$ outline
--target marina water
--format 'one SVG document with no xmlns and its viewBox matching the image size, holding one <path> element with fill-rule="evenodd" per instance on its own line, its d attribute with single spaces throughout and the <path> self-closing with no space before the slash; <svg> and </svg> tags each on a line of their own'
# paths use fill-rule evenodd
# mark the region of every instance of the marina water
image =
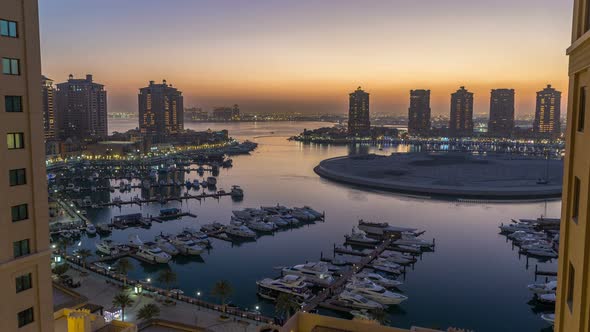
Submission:
<svg viewBox="0 0 590 332">
<path fill-rule="evenodd" d="M 332 124 L 313 122 L 265 122 L 257 123 L 187 123 L 185 127 L 197 130 L 213 130 L 228 129 L 231 136 L 240 140 L 249 139 L 260 144 L 251 155 L 232 156 L 234 168 L 220 170 L 217 187 L 227 190 L 233 185 L 240 185 L 245 191 L 244 200 L 237 202 L 227 198 L 171 202 L 164 206 L 156 202 L 140 208 L 136 205 L 88 210 L 88 217 L 95 223 L 107 223 L 113 216 L 139 212 L 156 216 L 162 207 L 176 207 L 199 216 L 195 219 L 188 217 L 163 223 L 154 223 L 150 229 L 134 228 L 113 231 L 110 239 L 126 243 L 129 235 L 137 233 L 144 242 L 161 233 L 176 233 L 188 226 L 197 227 L 215 221 L 228 224 L 233 210 L 279 204 L 290 207 L 307 205 L 326 213 L 326 221 L 261 236 L 257 241 L 237 245 L 211 238 L 213 248 L 199 258 L 179 256 L 169 263 L 169 267 L 157 267 L 130 259 L 135 268 L 129 273 L 130 278 L 154 281 L 161 269 L 170 268 L 177 274 L 177 283 L 173 286 L 192 296 L 197 290 L 205 300 L 216 301 L 209 293 L 215 282 L 225 278 L 233 285 L 232 303 L 253 310 L 257 305 L 265 315 L 274 316 L 274 305 L 256 296 L 256 281 L 268 277 L 279 277 L 278 267 L 320 260 L 320 254 L 331 256 L 334 244 L 343 244 L 344 238 L 360 218 L 426 230 L 423 239 L 436 238 L 436 252 L 426 254 L 401 278 L 404 282 L 400 289 L 410 298 L 399 306 L 392 306 L 388 311 L 391 325 L 408 328 L 413 325 L 435 328 L 454 326 L 482 331 L 550 331 L 549 325 L 540 319 L 538 312 L 528 302 L 533 298 L 526 285 L 534 282 L 534 267 L 556 270 L 556 261 L 541 263 L 531 257 L 528 261 L 499 233 L 498 224 L 517 218 L 558 217 L 560 213 L 560 201 L 499 203 L 446 201 L 406 196 L 343 185 L 320 178 L 312 170 L 322 159 L 354 153 L 371 152 L 381 154 L 409 151 L 407 146 L 376 147 L 354 146 L 307 145 L 286 140 L 304 129 L 312 129 Z M 136 120 L 111 120 L 109 124 L 111 131 L 123 131 L 136 127 Z M 93 250 L 100 237 L 82 238 L 81 245 Z M 129 193 L 100 193 L 128 199 L 140 194 L 139 188 Z M 196 172 L 190 172 L 183 180 L 199 178 Z"/>
</svg>

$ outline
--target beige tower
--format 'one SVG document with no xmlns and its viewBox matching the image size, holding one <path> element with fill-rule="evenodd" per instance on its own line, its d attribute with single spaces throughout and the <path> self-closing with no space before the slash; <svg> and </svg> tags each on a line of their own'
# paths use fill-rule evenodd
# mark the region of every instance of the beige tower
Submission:
<svg viewBox="0 0 590 332">
<path fill-rule="evenodd" d="M 569 89 L 566 142 L 567 141 L 564 176 L 559 265 L 559 284 L 557 298 L 555 332 L 590 331 L 590 263 L 590 227 L 588 227 L 589 216 L 590 134 L 589 118 L 586 113 L 588 102 L 587 94 L 590 81 L 590 0 L 575 0 L 574 9 L 572 44 L 567 52 L 570 57 L 569 78 Z"/>
<path fill-rule="evenodd" d="M 0 293 L 2 297 L 0 304 L 0 331 L 39 332 L 53 331 L 53 313 L 48 230 L 48 208 L 44 154 L 44 137 L 40 79 L 41 75 L 40 64 L 38 9 L 37 0 L 0 0 L 0 134 L 2 141 L 0 148 L 0 231 Z"/>
</svg>

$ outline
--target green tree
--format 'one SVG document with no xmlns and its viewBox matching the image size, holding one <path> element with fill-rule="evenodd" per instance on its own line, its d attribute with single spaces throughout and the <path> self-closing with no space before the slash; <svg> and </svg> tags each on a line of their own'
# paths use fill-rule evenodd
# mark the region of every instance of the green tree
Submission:
<svg viewBox="0 0 590 332">
<path fill-rule="evenodd" d="M 286 293 L 281 293 L 277 298 L 275 306 L 275 311 L 282 317 L 288 318 L 300 309 L 299 305 L 296 301 L 294 296 Z"/>
<path fill-rule="evenodd" d="M 148 303 L 150 304 L 145 304 L 138 312 L 137 318 L 143 320 L 150 320 L 160 315 L 160 309 L 157 305 L 153 303 Z"/>
<path fill-rule="evenodd" d="M 388 315 L 386 311 L 382 309 L 374 309 L 369 311 L 371 317 L 376 321 L 383 325 L 386 325 L 390 323 L 390 321 Z"/>
<path fill-rule="evenodd" d="M 118 272 L 124 276 L 124 284 L 125 288 L 127 286 L 126 282 L 127 282 L 128 273 L 132 270 L 133 270 L 133 266 L 128 259 L 124 257 L 119 260 L 117 264 L 117 268 Z"/>
<path fill-rule="evenodd" d="M 227 300 L 233 292 L 232 286 L 230 284 L 227 280 L 219 280 L 214 286 L 211 292 L 211 294 L 219 299 L 223 307 L 223 308 L 225 312 L 225 308 L 227 301 Z"/>
<path fill-rule="evenodd" d="M 86 263 L 87 265 L 86 259 L 92 255 L 91 251 L 87 249 L 81 249 L 78 251 L 78 255 L 82 261 L 83 267 L 84 268 L 86 268 Z"/>
<path fill-rule="evenodd" d="M 53 268 L 53 271 L 51 271 L 59 276 L 61 276 L 66 273 L 69 269 L 69 264 L 65 263 L 57 265 Z"/>
<path fill-rule="evenodd" d="M 131 298 L 128 293 L 123 292 L 116 294 L 112 301 L 112 304 L 116 307 L 120 307 L 122 311 L 122 321 L 124 321 L 125 313 L 125 308 L 132 305 L 134 302 Z"/>
<path fill-rule="evenodd" d="M 171 270 L 167 269 L 161 271 L 158 276 L 157 279 L 158 282 L 166 285 L 167 290 L 170 290 L 171 286 L 177 279 L 177 275 Z"/>
<path fill-rule="evenodd" d="M 56 248 L 58 252 L 59 253 L 65 255 L 67 250 L 68 242 L 68 240 L 64 238 L 60 238 L 55 244 L 56 244 Z"/>
</svg>

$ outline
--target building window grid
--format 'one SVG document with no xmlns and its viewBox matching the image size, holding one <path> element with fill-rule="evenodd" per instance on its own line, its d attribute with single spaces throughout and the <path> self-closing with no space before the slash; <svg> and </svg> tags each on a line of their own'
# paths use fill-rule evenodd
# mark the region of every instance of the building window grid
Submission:
<svg viewBox="0 0 590 332">
<path fill-rule="evenodd" d="M 18 169 L 10 170 L 9 173 L 9 182 L 10 186 L 26 185 L 26 171 L 23 167 L 23 169 Z"/>
<path fill-rule="evenodd" d="M 20 96 L 5 96 L 5 112 L 21 112 L 23 111 L 22 104 L 22 97 Z"/>
<path fill-rule="evenodd" d="M 20 328 L 33 322 L 34 320 L 34 316 L 33 309 L 32 307 L 22 311 L 17 314 L 18 318 L 18 327 Z"/>
<path fill-rule="evenodd" d="M 24 148 L 24 133 L 7 133 L 7 147 L 9 150 L 22 149 Z"/>
<path fill-rule="evenodd" d="M 17 22 L 9 20 L 1 19 L 0 20 L 0 36 L 5 37 L 9 37 L 16 38 L 18 37 Z"/>
<path fill-rule="evenodd" d="M 2 73 L 6 75 L 20 75 L 20 61 L 19 59 L 11 58 L 2 58 Z"/>
<path fill-rule="evenodd" d="M 32 288 L 32 273 L 28 273 L 17 277 L 15 281 L 16 283 L 16 293 L 20 293 L 21 292 Z"/>
<path fill-rule="evenodd" d="M 11 212 L 12 222 L 15 222 L 24 220 L 28 219 L 28 205 L 26 204 L 19 204 L 21 205 L 12 206 L 11 208 Z"/>
<path fill-rule="evenodd" d="M 14 258 L 25 256 L 30 254 L 30 242 L 29 238 L 24 240 L 16 241 L 13 244 L 13 250 Z"/>
</svg>

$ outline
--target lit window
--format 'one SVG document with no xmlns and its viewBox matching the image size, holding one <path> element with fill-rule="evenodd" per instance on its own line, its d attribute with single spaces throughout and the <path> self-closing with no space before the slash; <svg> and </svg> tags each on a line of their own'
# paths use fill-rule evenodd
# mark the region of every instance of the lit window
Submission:
<svg viewBox="0 0 590 332">
<path fill-rule="evenodd" d="M 20 96 L 5 96 L 5 111 L 8 112 L 21 112 L 23 111 L 22 106 L 22 97 Z"/>
<path fill-rule="evenodd" d="M 15 222 L 23 220 L 28 219 L 28 205 L 26 204 L 19 204 L 21 205 L 12 206 L 11 209 L 12 222 Z"/>
<path fill-rule="evenodd" d="M 7 147 L 9 150 L 16 149 L 23 149 L 24 147 L 24 134 L 22 133 L 8 133 L 7 136 Z"/>
<path fill-rule="evenodd" d="M 26 173 L 25 169 L 15 169 L 9 171 L 10 186 L 14 186 L 27 184 L 26 183 Z"/>
<path fill-rule="evenodd" d="M 22 275 L 16 278 L 16 293 L 18 293 L 32 288 L 32 275 L 33 274 L 29 273 L 28 274 Z"/>
<path fill-rule="evenodd" d="M 17 23 L 13 21 L 5 20 L 1 20 L 0 18 L 0 36 L 5 37 L 11 37 L 15 38 L 18 36 L 17 33 Z"/>
<path fill-rule="evenodd" d="M 29 239 L 13 242 L 13 252 L 14 258 L 16 258 L 24 256 L 30 254 Z"/>
<path fill-rule="evenodd" d="M 6 75 L 20 75 L 20 62 L 18 59 L 6 58 L 2 58 L 2 73 Z"/>
<path fill-rule="evenodd" d="M 18 326 L 19 328 L 29 324 L 33 322 L 34 320 L 33 309 L 32 307 L 18 313 Z"/>
</svg>

